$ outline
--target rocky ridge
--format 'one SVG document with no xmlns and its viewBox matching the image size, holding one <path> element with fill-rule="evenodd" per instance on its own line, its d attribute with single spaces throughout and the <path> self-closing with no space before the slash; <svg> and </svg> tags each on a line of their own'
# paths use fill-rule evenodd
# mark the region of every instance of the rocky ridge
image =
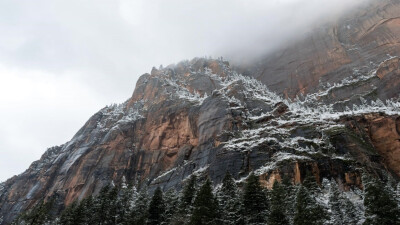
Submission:
<svg viewBox="0 0 400 225">
<path fill-rule="evenodd" d="M 209 176 L 215 183 L 219 183 L 227 171 L 231 172 L 240 183 L 252 171 L 259 175 L 264 185 L 270 187 L 274 180 L 287 176 L 295 183 L 301 182 L 307 172 L 314 174 L 320 182 L 325 178 L 334 178 L 342 184 L 344 189 L 361 188 L 360 173 L 364 170 L 380 175 L 388 171 L 399 177 L 400 173 L 397 156 L 400 146 L 392 144 L 400 139 L 400 102 L 388 100 L 384 103 L 380 100 L 369 102 L 362 100 L 362 104 L 343 110 L 336 110 L 334 105 L 316 101 L 313 95 L 292 101 L 285 99 L 272 92 L 261 82 L 249 77 L 241 75 L 231 68 L 228 62 L 221 60 L 197 58 L 164 68 L 154 69 L 139 79 L 132 97 L 122 104 L 107 106 L 92 116 L 70 141 L 63 145 L 48 149 L 41 159 L 33 163 L 25 172 L 6 181 L 0 191 L 0 214 L 9 222 L 17 213 L 31 207 L 42 198 L 57 197 L 60 208 L 88 195 L 98 193 L 101 188 L 111 182 L 119 183 L 124 176 L 128 181 L 149 186 L 151 190 L 158 186 L 166 190 L 173 187 L 179 189 L 186 178 L 192 174 L 204 177 Z"/>
<path fill-rule="evenodd" d="M 388 173 L 399 179 L 400 173 L 400 105 L 399 101 L 400 75 L 400 22 L 400 2 L 396 0 L 373 1 L 330 25 L 317 28 L 308 37 L 264 57 L 251 65 L 234 67 L 224 60 L 199 58 L 154 70 L 138 79 L 133 95 L 126 102 L 105 107 L 91 117 L 70 141 L 62 145 L 50 148 L 23 173 L 0 184 L 0 222 L 6 225 L 20 212 L 30 208 L 42 199 L 55 198 L 60 209 L 77 199 L 81 199 L 90 194 L 97 194 L 102 187 L 112 182 L 119 183 L 123 178 L 140 186 L 148 185 L 151 191 L 159 186 L 166 190 L 173 187 L 179 189 L 188 176 L 195 173 L 201 178 L 209 177 L 217 185 L 228 170 L 233 174 L 239 184 L 254 170 L 265 187 L 270 187 L 274 180 L 287 176 L 295 183 L 301 182 L 307 173 L 312 173 L 320 183 L 323 178 L 334 178 L 348 194 L 357 193 L 358 188 L 362 188 L 361 173 L 366 171 L 382 178 Z"/>
</svg>

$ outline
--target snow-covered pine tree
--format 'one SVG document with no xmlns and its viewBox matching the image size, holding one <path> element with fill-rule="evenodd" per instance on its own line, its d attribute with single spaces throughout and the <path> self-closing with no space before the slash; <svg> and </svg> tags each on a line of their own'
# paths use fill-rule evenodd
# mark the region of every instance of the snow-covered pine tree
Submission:
<svg viewBox="0 0 400 225">
<path fill-rule="evenodd" d="M 296 197 L 296 210 L 294 218 L 294 225 L 320 225 L 324 224 L 327 219 L 325 210 L 316 200 L 315 196 L 303 185 L 301 185 L 297 192 Z"/>
<path fill-rule="evenodd" d="M 109 213 L 110 205 L 109 197 L 108 195 L 111 190 L 110 184 L 102 188 L 99 193 L 94 202 L 94 207 L 95 215 L 94 215 L 92 223 L 95 224 L 102 224 L 103 222 L 108 220 L 110 212 Z"/>
<path fill-rule="evenodd" d="M 381 181 L 370 176 L 365 173 L 362 178 L 363 183 L 364 187 L 364 202 L 366 221 L 365 219 L 364 225 L 396 225 L 400 224 L 400 211 L 397 203 L 394 197 Z"/>
<path fill-rule="evenodd" d="M 44 202 L 44 200 L 42 200 L 33 207 L 33 208 L 22 214 L 13 221 L 12 225 L 21 225 L 32 224 L 36 225 L 37 224 L 47 224 L 51 221 L 51 217 L 50 212 L 53 206 L 53 200 L 47 201 L 49 202 Z"/>
<path fill-rule="evenodd" d="M 193 205 L 192 206 L 196 193 L 196 187 L 197 179 L 196 175 L 192 174 L 186 182 L 186 183 L 183 189 L 180 194 L 179 200 L 178 211 L 174 216 L 171 223 L 174 224 L 186 224 L 190 221 L 189 220 L 191 217 Z"/>
<path fill-rule="evenodd" d="M 134 225 L 142 225 L 146 224 L 148 216 L 148 211 L 149 199 L 147 186 L 143 186 L 145 187 L 142 187 L 138 194 L 137 198 L 133 207 L 131 211 L 129 220 L 129 224 Z"/>
<path fill-rule="evenodd" d="M 329 205 L 331 212 L 331 220 L 333 225 L 338 225 L 343 224 L 344 218 L 345 215 L 343 215 L 341 201 L 341 194 L 336 182 L 332 179 L 330 183 L 329 196 Z"/>
<path fill-rule="evenodd" d="M 211 182 L 208 178 L 205 183 L 201 187 L 195 198 L 193 205 L 193 212 L 189 224 L 194 225 L 204 225 L 208 224 L 211 225 L 215 225 L 220 224 L 219 211 L 218 202 L 213 193 L 213 190 Z"/>
<path fill-rule="evenodd" d="M 107 198 L 109 202 L 109 207 L 110 207 L 108 211 L 109 212 L 109 216 L 107 219 L 106 225 L 107 224 L 117 224 L 120 219 L 121 219 L 119 213 L 119 209 L 118 207 L 120 203 L 119 202 L 118 194 L 119 190 L 118 190 L 117 186 L 113 185 L 107 197 Z"/>
<path fill-rule="evenodd" d="M 296 195 L 298 186 L 297 186 L 293 184 L 289 177 L 285 176 L 284 176 L 282 180 L 282 185 L 285 190 L 286 196 L 284 203 L 285 207 L 285 212 L 289 222 L 288 224 L 293 224 L 294 214 L 295 216 L 295 211 Z"/>
<path fill-rule="evenodd" d="M 341 205 L 343 205 L 342 209 L 344 216 L 343 224 L 353 225 L 357 225 L 361 219 L 362 212 L 356 208 L 356 206 L 351 202 L 349 198 L 342 193 L 343 198 L 342 201 Z"/>
<path fill-rule="evenodd" d="M 234 225 L 243 223 L 241 212 L 240 213 L 241 207 L 241 202 L 240 197 L 237 186 L 231 174 L 227 172 L 222 182 L 222 186 L 217 192 L 217 196 L 221 212 L 221 219 L 223 224 L 228 225 Z"/>
<path fill-rule="evenodd" d="M 74 220 L 75 214 L 75 208 L 77 207 L 78 203 L 75 201 L 66 208 L 64 210 L 60 217 L 60 219 L 59 223 L 62 225 L 70 225 L 75 224 L 75 218 Z"/>
<path fill-rule="evenodd" d="M 158 225 L 162 224 L 165 220 L 164 216 L 165 214 L 165 203 L 163 197 L 163 193 L 160 187 L 157 187 L 151 200 L 149 206 L 148 215 L 148 219 L 147 224 L 150 225 Z"/>
<path fill-rule="evenodd" d="M 171 224 L 172 219 L 173 219 L 178 207 L 179 201 L 179 199 L 175 189 L 171 189 L 166 192 L 165 193 L 164 197 L 166 209 L 165 208 L 164 219 L 163 225 L 170 224 Z"/>
<path fill-rule="evenodd" d="M 321 193 L 321 189 L 318 184 L 314 175 L 309 172 L 306 175 L 306 176 L 302 183 L 305 188 L 311 193 L 315 195 Z"/>
<path fill-rule="evenodd" d="M 251 173 L 247 179 L 243 195 L 243 210 L 242 210 L 245 222 L 245 223 L 250 224 L 265 224 L 266 220 L 267 220 L 268 208 L 267 198 L 265 193 L 263 189 L 260 184 L 259 179 L 254 173 Z"/>
<path fill-rule="evenodd" d="M 181 198 L 180 199 L 180 209 L 184 211 L 186 211 L 191 208 L 196 192 L 196 186 L 197 178 L 195 175 L 191 175 L 187 183 L 184 187 Z"/>
<path fill-rule="evenodd" d="M 82 204 L 83 208 L 83 216 L 84 214 L 83 220 L 83 224 L 91 224 L 93 219 L 93 217 L 95 213 L 94 204 L 94 200 L 92 196 L 91 195 L 86 198 L 82 200 L 80 204 Z"/>
<path fill-rule="evenodd" d="M 360 219 L 360 214 L 354 205 L 347 197 L 341 190 L 340 192 L 338 185 L 334 179 L 330 180 L 329 199 L 329 207 L 331 211 L 331 221 L 333 225 L 342 225 L 340 224 L 356 225 Z"/>
<path fill-rule="evenodd" d="M 400 209 L 400 181 L 397 185 L 396 195 L 397 199 L 398 206 Z"/>
<path fill-rule="evenodd" d="M 270 213 L 268 219 L 268 225 L 287 225 L 289 222 L 285 214 L 286 211 L 285 204 L 287 194 L 283 185 L 281 185 L 276 179 L 275 181 L 272 190 L 270 193 Z"/>
</svg>

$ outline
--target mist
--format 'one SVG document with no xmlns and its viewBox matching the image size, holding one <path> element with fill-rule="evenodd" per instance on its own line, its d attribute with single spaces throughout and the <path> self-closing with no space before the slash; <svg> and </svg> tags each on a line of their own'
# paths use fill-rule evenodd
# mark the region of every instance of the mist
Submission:
<svg viewBox="0 0 400 225">
<path fill-rule="evenodd" d="M 123 0 L 116 1 L 102 0 L 72 0 L 68 1 L 46 0 L 28 1 L 0 0 L 0 7 L 0 114 L 0 181 L 22 172 L 49 147 L 62 144 L 70 139 L 91 115 L 106 105 L 115 102 L 122 102 L 129 98 L 140 75 L 151 70 L 152 66 L 166 65 L 199 56 L 223 57 L 237 61 L 253 59 L 267 54 L 302 37 L 319 25 L 332 21 L 367 1 L 363 0 L 222 0 L 185 1 L 181 0 L 137 0 L 133 1 Z"/>
</svg>

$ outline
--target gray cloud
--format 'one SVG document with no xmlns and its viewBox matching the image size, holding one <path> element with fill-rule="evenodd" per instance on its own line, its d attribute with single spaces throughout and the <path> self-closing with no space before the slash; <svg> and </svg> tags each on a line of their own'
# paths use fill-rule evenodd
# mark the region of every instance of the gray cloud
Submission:
<svg viewBox="0 0 400 225">
<path fill-rule="evenodd" d="M 186 1 L 182 0 L 121 0 L 117 1 L 105 0 L 74 0 L 66 1 L 52 0 L 22 1 L 2 0 L 0 4 L 0 84 L 1 123 L 0 132 L 0 181 L 14 174 L 21 172 L 49 146 L 63 143 L 73 135 L 89 116 L 105 105 L 112 102 L 121 102 L 129 97 L 133 91 L 136 80 L 142 74 L 150 70 L 153 65 L 167 64 L 198 56 L 224 56 L 241 60 L 259 56 L 268 52 L 306 33 L 313 27 L 322 22 L 326 22 L 365 1 L 359 0 L 219 0 Z"/>
</svg>

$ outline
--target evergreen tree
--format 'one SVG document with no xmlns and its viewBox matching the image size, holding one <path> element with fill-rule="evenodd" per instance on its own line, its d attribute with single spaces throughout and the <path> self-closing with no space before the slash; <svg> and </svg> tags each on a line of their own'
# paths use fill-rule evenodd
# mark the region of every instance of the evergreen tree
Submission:
<svg viewBox="0 0 400 225">
<path fill-rule="evenodd" d="M 338 225 L 343 224 L 344 218 L 345 215 L 343 215 L 341 202 L 341 194 L 337 185 L 335 181 L 333 179 L 330 184 L 329 197 L 329 206 L 331 210 L 331 220 L 333 224 L 334 225 Z"/>
<path fill-rule="evenodd" d="M 295 215 L 296 196 L 297 190 L 297 186 L 293 185 L 289 177 L 285 176 L 284 176 L 282 180 L 282 184 L 281 184 L 285 190 L 286 196 L 285 201 L 283 201 L 283 202 L 285 209 L 285 214 L 289 222 L 288 224 L 293 224 L 294 215 Z"/>
<path fill-rule="evenodd" d="M 372 178 L 367 175 L 363 175 L 364 193 L 364 202 L 366 219 L 363 225 L 396 225 L 400 224 L 400 213 L 398 205 L 394 197 L 388 189 L 384 186 L 382 182 L 376 179 Z"/>
<path fill-rule="evenodd" d="M 321 188 L 320 188 L 314 175 L 309 172 L 307 172 L 306 176 L 302 184 L 311 194 L 316 194 L 321 193 Z"/>
<path fill-rule="evenodd" d="M 148 216 L 149 214 L 147 224 L 150 225 L 158 225 L 163 223 L 164 221 L 165 205 L 163 197 L 163 194 L 160 187 L 158 187 L 155 191 L 150 203 L 149 207 Z"/>
<path fill-rule="evenodd" d="M 178 209 L 179 200 L 178 196 L 175 190 L 173 189 L 169 189 L 165 194 L 165 198 L 164 196 L 166 207 L 164 215 L 164 220 L 165 220 L 163 224 L 171 224 L 171 222 L 175 215 L 176 211 L 177 207 Z"/>
<path fill-rule="evenodd" d="M 326 213 L 321 205 L 319 205 L 314 196 L 302 185 L 301 185 L 297 192 L 296 199 L 296 210 L 294 220 L 294 225 L 323 225 L 326 219 Z"/>
<path fill-rule="evenodd" d="M 343 224 L 354 225 L 358 224 L 361 218 L 362 212 L 360 212 L 350 200 L 349 198 L 345 197 L 344 197 L 342 205 L 343 205 L 344 217 L 344 219 Z"/>
<path fill-rule="evenodd" d="M 148 195 L 147 186 L 144 186 L 140 191 L 138 194 L 137 198 L 133 207 L 130 214 L 129 223 L 133 225 L 141 225 L 146 224 L 148 217 L 148 211 L 149 199 Z"/>
<path fill-rule="evenodd" d="M 228 225 L 234 225 L 243 223 L 241 214 L 240 209 L 241 211 L 241 203 L 239 195 L 237 186 L 233 178 L 229 172 L 227 172 L 222 182 L 222 187 L 218 190 L 217 195 L 221 211 L 222 223 Z"/>
<path fill-rule="evenodd" d="M 396 197 L 398 204 L 399 209 L 400 207 L 400 182 L 397 184 Z"/>
<path fill-rule="evenodd" d="M 218 203 L 212 192 L 213 191 L 211 182 L 208 178 L 200 189 L 194 201 L 193 208 L 193 213 L 191 217 L 190 224 L 193 225 L 203 225 L 210 224 L 208 225 L 218 224 L 219 214 Z"/>
<path fill-rule="evenodd" d="M 60 224 L 63 225 L 71 225 L 78 224 L 75 218 L 76 217 L 75 212 L 76 214 L 76 208 L 78 207 L 78 203 L 79 202 L 75 201 L 67 207 L 63 212 L 61 215 L 60 220 Z"/>
<path fill-rule="evenodd" d="M 92 196 L 90 194 L 90 196 L 84 199 L 81 203 L 83 206 L 83 213 L 84 215 L 83 220 L 83 224 L 91 224 L 92 222 L 93 217 L 95 213 L 94 204 L 94 200 Z"/>
<path fill-rule="evenodd" d="M 260 184 L 259 179 L 254 173 L 251 173 L 247 179 L 244 191 L 243 198 L 243 214 L 246 224 L 265 224 L 267 216 L 267 211 L 268 207 L 266 194 Z"/>
<path fill-rule="evenodd" d="M 107 196 L 109 203 L 108 215 L 109 215 L 106 221 L 104 221 L 104 224 L 117 224 L 120 219 L 119 211 L 118 204 L 119 206 L 118 192 L 118 188 L 115 186 L 113 186 Z"/>
<path fill-rule="evenodd" d="M 171 222 L 173 224 L 185 224 L 189 223 L 191 216 L 193 205 L 194 198 L 196 193 L 196 186 L 197 178 L 195 175 L 191 175 L 187 181 L 183 189 L 180 194 L 179 202 L 178 211 L 174 216 Z"/>
<path fill-rule="evenodd" d="M 35 206 L 31 209 L 26 212 L 27 213 L 23 213 L 12 223 L 14 224 L 35 225 L 39 225 L 49 223 L 50 220 L 51 222 L 51 217 L 49 213 L 53 205 L 53 200 L 51 200 L 47 202 L 45 202 L 42 200 Z"/>
<path fill-rule="evenodd" d="M 335 180 L 332 179 L 330 183 L 329 198 L 329 206 L 331 210 L 331 220 L 333 225 L 340 225 L 342 224 L 355 225 L 358 223 L 359 219 L 359 213 L 356 209 L 354 205 L 339 189 L 337 184 Z"/>
<path fill-rule="evenodd" d="M 271 193 L 270 210 L 270 214 L 268 218 L 268 224 L 271 225 L 286 225 L 288 224 L 288 220 L 285 214 L 286 209 L 285 206 L 286 195 L 285 188 L 276 180 L 275 179 Z"/>
<path fill-rule="evenodd" d="M 110 192 L 111 188 L 108 184 L 107 186 L 105 186 L 101 189 L 99 194 L 96 198 L 94 202 L 94 207 L 95 215 L 92 222 L 94 224 L 100 225 L 104 224 L 105 221 L 109 220 L 109 215 L 110 203 L 108 197 L 108 193 Z"/>
<path fill-rule="evenodd" d="M 183 192 L 180 201 L 180 210 L 184 212 L 188 213 L 188 211 L 191 211 L 191 207 L 193 202 L 196 191 L 196 184 L 197 178 L 195 175 L 191 175 L 188 181 L 183 190 Z"/>
<path fill-rule="evenodd" d="M 118 207 L 118 221 L 117 219 L 118 224 L 127 225 L 129 224 L 129 219 L 131 211 L 133 207 L 134 202 L 133 201 L 133 196 L 135 193 L 137 197 L 137 194 L 136 189 L 131 185 L 127 185 L 125 179 L 122 180 L 121 188 L 119 196 L 119 199 L 117 203 L 118 204 L 117 209 Z"/>
</svg>

